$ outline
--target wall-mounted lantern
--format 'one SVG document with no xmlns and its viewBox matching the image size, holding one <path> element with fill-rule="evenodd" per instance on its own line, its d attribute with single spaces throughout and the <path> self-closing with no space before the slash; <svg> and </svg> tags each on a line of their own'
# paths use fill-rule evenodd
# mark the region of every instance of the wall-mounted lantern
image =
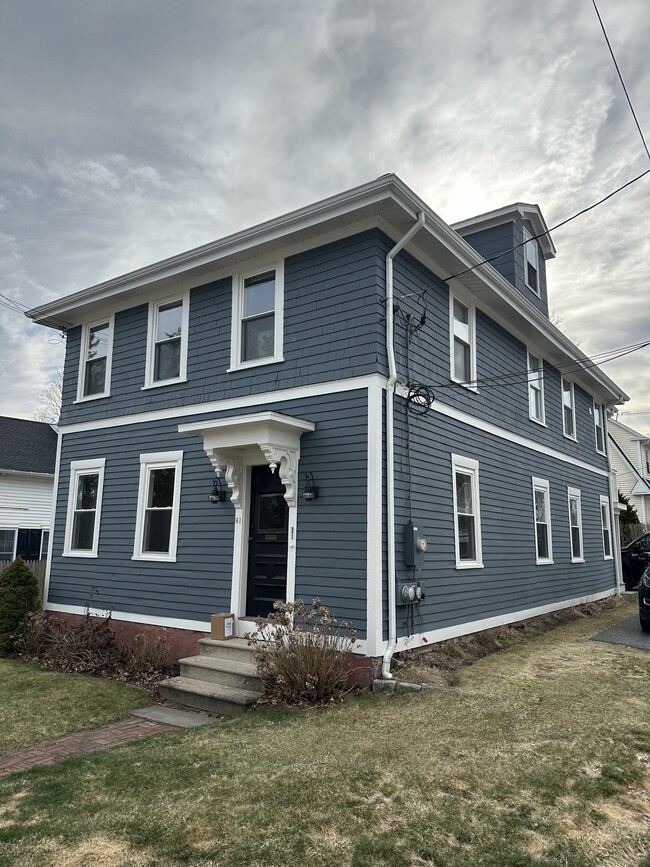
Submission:
<svg viewBox="0 0 650 867">
<path fill-rule="evenodd" d="M 302 496 L 305 501 L 311 501 L 319 498 L 319 488 L 315 484 L 313 474 L 309 472 L 305 475 L 306 484 Z"/>
<path fill-rule="evenodd" d="M 226 494 L 221 477 L 216 474 L 213 481 L 212 492 L 209 497 L 209 501 L 214 504 L 224 502 L 226 498 Z"/>
</svg>

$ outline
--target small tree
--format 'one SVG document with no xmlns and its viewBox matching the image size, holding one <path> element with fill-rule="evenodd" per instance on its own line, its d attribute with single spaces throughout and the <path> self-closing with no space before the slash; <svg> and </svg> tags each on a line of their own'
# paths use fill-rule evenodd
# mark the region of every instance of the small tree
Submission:
<svg viewBox="0 0 650 867">
<path fill-rule="evenodd" d="M 16 649 L 25 632 L 29 613 L 35 610 L 38 606 L 40 593 L 37 578 L 22 559 L 18 557 L 0 572 L 0 652 L 10 652 Z"/>
<path fill-rule="evenodd" d="M 641 534 L 643 528 L 639 520 L 638 514 L 635 509 L 630 503 L 628 498 L 619 491 L 618 496 L 619 503 L 626 505 L 626 510 L 621 512 L 619 516 L 619 522 L 621 541 L 621 545 L 625 547 Z"/>
</svg>

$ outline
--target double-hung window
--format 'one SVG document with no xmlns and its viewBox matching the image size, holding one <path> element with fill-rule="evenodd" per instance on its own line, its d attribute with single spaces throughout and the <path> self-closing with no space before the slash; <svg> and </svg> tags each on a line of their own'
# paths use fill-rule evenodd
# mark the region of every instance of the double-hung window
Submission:
<svg viewBox="0 0 650 867">
<path fill-rule="evenodd" d="M 575 397 L 574 390 L 574 383 L 562 377 L 562 392 L 563 416 L 563 431 L 565 436 L 572 439 L 576 439 Z"/>
<path fill-rule="evenodd" d="M 596 450 L 601 454 L 605 454 L 605 438 L 604 405 L 595 403 L 593 408 L 594 414 L 595 438 Z"/>
<path fill-rule="evenodd" d="M 567 488 L 568 498 L 569 524 L 570 533 L 571 555 L 571 562 L 584 562 L 582 531 L 581 494 L 580 489 L 571 488 Z"/>
<path fill-rule="evenodd" d="M 550 502 L 550 486 L 547 480 L 533 478 L 533 505 L 535 525 L 536 545 L 536 564 L 549 564 L 553 562 Z"/>
<path fill-rule="evenodd" d="M 613 559 L 611 526 L 610 513 L 610 499 L 606 496 L 600 496 L 600 508 L 604 559 Z"/>
<path fill-rule="evenodd" d="M 526 284 L 536 295 L 540 296 L 539 279 L 539 253 L 537 241 L 533 237 L 533 236 L 525 226 L 523 229 L 525 261 L 525 280 Z"/>
<path fill-rule="evenodd" d="M 284 273 L 283 263 L 277 263 L 274 267 L 252 273 L 238 274 L 233 279 L 233 307 L 231 345 L 231 365 L 230 370 L 282 361 Z"/>
<path fill-rule="evenodd" d="M 176 452 L 144 454 L 140 456 L 140 474 L 134 552 L 133 559 L 175 561 L 177 544 L 181 484 L 182 452 Z"/>
<path fill-rule="evenodd" d="M 96 323 L 84 326 L 82 332 L 81 355 L 77 395 L 77 401 L 93 399 L 109 396 L 110 392 L 112 346 L 113 340 L 113 315 L 104 320 Z"/>
<path fill-rule="evenodd" d="M 70 482 L 63 556 L 97 557 L 100 525 L 101 508 L 105 463 L 105 459 L 95 459 L 93 460 L 73 461 L 70 466 Z"/>
<path fill-rule="evenodd" d="M 450 299 L 450 337 L 451 351 L 450 366 L 452 379 L 469 387 L 475 389 L 476 384 L 475 315 L 475 309 L 465 304 L 451 294 Z"/>
<path fill-rule="evenodd" d="M 455 539 L 456 569 L 479 568 L 483 566 L 482 553 L 479 488 L 479 465 L 476 460 L 452 454 Z"/>
<path fill-rule="evenodd" d="M 544 388 L 543 369 L 543 359 L 529 351 L 527 359 L 528 363 L 528 382 L 529 404 L 529 415 L 530 419 L 544 425 L 545 423 Z"/>
<path fill-rule="evenodd" d="M 181 296 L 150 303 L 149 310 L 145 388 L 185 381 L 187 368 L 187 351 L 189 308 L 189 295 L 186 293 Z"/>
<path fill-rule="evenodd" d="M 0 529 L 0 562 L 13 561 L 15 556 L 16 542 L 16 529 Z"/>
</svg>

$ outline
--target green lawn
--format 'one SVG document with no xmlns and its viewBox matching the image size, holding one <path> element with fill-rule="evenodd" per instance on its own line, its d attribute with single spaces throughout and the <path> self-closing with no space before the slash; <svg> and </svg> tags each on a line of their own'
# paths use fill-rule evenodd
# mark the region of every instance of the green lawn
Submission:
<svg viewBox="0 0 650 867">
<path fill-rule="evenodd" d="M 0 755 L 27 746 L 72 732 L 94 728 L 125 717 L 132 709 L 149 703 L 148 696 L 141 690 L 112 681 L 80 676 L 52 673 L 32 664 L 8 659 L 0 659 Z"/>
<path fill-rule="evenodd" d="M 165 734 L 135 744 L 0 780 L 0 865 L 22 866 L 115 867 L 123 865 L 216 865 L 220 867 L 276 865 L 434 867 L 567 867 L 648 865 L 650 738 L 650 657 L 648 653 L 586 640 L 592 634 L 633 613 L 632 599 L 622 607 L 582 619 L 484 659 L 461 672 L 459 687 L 399 697 L 371 696 L 322 712 L 262 711 L 200 729 Z"/>
</svg>

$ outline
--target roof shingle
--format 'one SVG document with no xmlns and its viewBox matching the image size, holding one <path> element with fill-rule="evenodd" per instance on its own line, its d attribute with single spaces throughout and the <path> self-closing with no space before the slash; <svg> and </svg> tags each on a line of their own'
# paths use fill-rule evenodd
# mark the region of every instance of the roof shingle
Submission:
<svg viewBox="0 0 650 867">
<path fill-rule="evenodd" d="M 0 416 L 0 470 L 55 474 L 57 435 L 49 423 Z"/>
</svg>

